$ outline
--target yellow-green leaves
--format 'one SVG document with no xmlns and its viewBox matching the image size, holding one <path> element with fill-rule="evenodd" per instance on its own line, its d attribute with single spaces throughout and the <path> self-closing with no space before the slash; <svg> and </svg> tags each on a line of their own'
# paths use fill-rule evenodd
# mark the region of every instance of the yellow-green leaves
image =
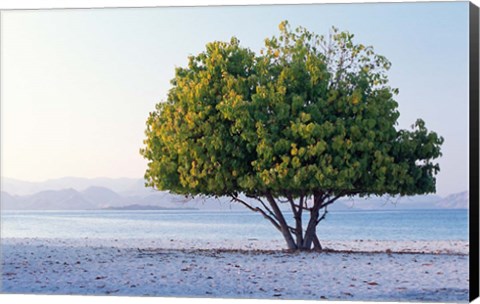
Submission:
<svg viewBox="0 0 480 304">
<path fill-rule="evenodd" d="M 354 105 L 356 105 L 361 101 L 362 97 L 362 93 L 360 89 L 355 89 L 357 90 L 354 90 L 351 96 L 351 103 Z"/>
<path fill-rule="evenodd" d="M 140 152 L 149 161 L 145 176 L 150 186 L 185 194 L 225 195 L 241 192 L 257 196 L 268 192 L 276 197 L 290 195 L 294 197 L 320 191 L 345 195 L 392 194 L 404 195 L 431 192 L 435 190 L 435 177 L 440 167 L 433 161 L 441 155 L 440 149 L 443 139 L 435 133 L 427 130 L 423 121 L 418 119 L 409 131 L 395 129 L 399 115 L 397 102 L 392 98 L 399 91 L 389 87 L 386 73 L 391 64 L 385 57 L 375 53 L 373 47 L 355 43 L 353 34 L 332 28 L 328 36 L 317 35 L 300 26 L 292 31 L 287 21 L 279 24 L 280 36 L 265 39 L 265 48 L 258 55 L 241 46 L 238 39 L 233 38 L 228 42 L 213 42 L 207 44 L 205 52 L 190 57 L 186 68 L 177 68 L 166 102 L 158 104 L 147 120 L 145 146 Z"/>
</svg>

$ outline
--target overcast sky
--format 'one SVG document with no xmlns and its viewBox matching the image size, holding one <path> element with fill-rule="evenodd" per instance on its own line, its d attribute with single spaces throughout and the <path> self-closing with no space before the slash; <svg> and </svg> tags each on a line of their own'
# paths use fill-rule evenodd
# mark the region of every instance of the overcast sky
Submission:
<svg viewBox="0 0 480 304">
<path fill-rule="evenodd" d="M 357 42 L 374 46 L 377 52 L 386 56 L 393 64 L 389 74 L 391 85 L 399 88 L 400 128 L 406 128 L 419 117 L 425 120 L 428 128 L 436 131 L 445 138 L 437 185 L 438 194 L 443 195 L 468 189 L 468 2 L 452 3 L 338 4 L 284 6 L 110 9 L 12 11 L 1 12 L 1 173 L 5 177 L 36 181 L 67 176 L 90 177 L 142 177 L 147 165 L 139 153 L 143 140 L 146 118 L 157 103 L 164 99 L 176 66 L 185 66 L 188 55 L 200 53 L 207 42 L 238 37 L 243 45 L 257 52 L 262 48 L 264 38 L 277 34 L 279 21 L 289 20 L 293 27 L 301 25 L 318 34 L 326 34 L 332 25 L 354 33 Z"/>
</svg>

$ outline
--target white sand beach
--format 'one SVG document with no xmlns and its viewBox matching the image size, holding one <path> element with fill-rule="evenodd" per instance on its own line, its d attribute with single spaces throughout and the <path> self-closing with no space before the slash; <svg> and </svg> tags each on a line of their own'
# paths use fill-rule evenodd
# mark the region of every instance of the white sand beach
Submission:
<svg viewBox="0 0 480 304">
<path fill-rule="evenodd" d="M 322 242 L 327 252 L 295 253 L 283 251 L 283 242 L 277 241 L 264 242 L 257 240 L 238 242 L 220 241 L 215 243 L 172 240 L 144 239 L 75 239 L 3 238 L 2 243 L 2 293 L 107 295 L 248 298 L 267 298 L 324 300 L 426 301 L 447 302 L 468 301 L 468 241 L 417 241 L 401 242 L 362 240 L 346 242 Z"/>
</svg>

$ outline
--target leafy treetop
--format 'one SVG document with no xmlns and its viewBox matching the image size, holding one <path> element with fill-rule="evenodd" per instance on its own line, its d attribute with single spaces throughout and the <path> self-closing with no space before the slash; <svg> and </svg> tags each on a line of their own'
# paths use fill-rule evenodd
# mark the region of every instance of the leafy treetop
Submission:
<svg viewBox="0 0 480 304">
<path fill-rule="evenodd" d="M 356 195 L 411 195 L 435 192 L 435 178 L 440 166 L 433 160 L 441 156 L 440 147 L 444 139 L 428 129 L 420 118 L 413 124 L 411 130 L 397 130 L 398 105 L 394 98 L 398 90 L 388 86 L 387 72 L 391 64 L 386 58 L 375 53 L 372 47 L 354 43 L 352 34 L 333 28 L 327 37 L 314 34 L 301 27 L 292 30 L 286 20 L 279 25 L 280 35 L 265 40 L 265 47 L 258 55 L 247 48 L 241 47 L 237 39 L 233 38 L 228 42 L 214 42 L 207 44 L 205 51 L 195 56 L 191 56 L 187 67 L 177 69 L 166 101 L 158 104 L 155 111 L 150 113 L 147 123 L 145 146 L 140 152 L 149 162 L 145 176 L 150 186 L 180 194 L 221 196 L 242 193 L 254 197 L 266 196 L 295 198 L 317 194 L 327 194 L 333 197 Z"/>
</svg>

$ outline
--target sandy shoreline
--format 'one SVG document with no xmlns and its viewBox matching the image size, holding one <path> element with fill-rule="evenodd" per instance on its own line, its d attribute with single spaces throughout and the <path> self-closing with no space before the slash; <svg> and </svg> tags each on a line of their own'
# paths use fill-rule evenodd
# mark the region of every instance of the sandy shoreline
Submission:
<svg viewBox="0 0 480 304">
<path fill-rule="evenodd" d="M 453 241 L 393 242 L 379 241 L 323 242 L 324 247 L 341 252 L 305 253 L 288 253 L 280 250 L 284 246 L 281 241 L 264 243 L 257 240 L 230 243 L 226 240 L 213 243 L 171 240 L 151 240 L 147 239 L 123 240 L 79 239 L 75 240 L 49 239 L 19 239 L 7 238 L 2 240 L 2 293 L 13 293 L 162 296 L 305 299 L 400 301 L 468 301 L 468 241 Z"/>
</svg>

